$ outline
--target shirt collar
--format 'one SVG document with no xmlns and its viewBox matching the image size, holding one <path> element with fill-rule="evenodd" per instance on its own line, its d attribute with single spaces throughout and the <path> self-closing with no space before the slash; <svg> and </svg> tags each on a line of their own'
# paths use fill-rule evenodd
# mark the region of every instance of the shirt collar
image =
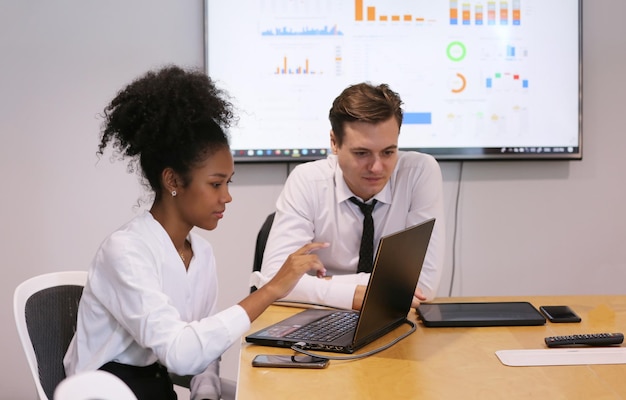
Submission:
<svg viewBox="0 0 626 400">
<path fill-rule="evenodd" d="M 336 161 L 336 156 L 333 155 L 334 161 L 334 182 L 336 190 L 335 191 L 336 200 L 338 204 L 347 200 L 354 195 L 358 198 L 349 188 L 344 178 L 343 173 L 339 165 Z M 379 193 L 376 194 L 373 198 L 380 202 L 387 204 L 391 204 L 392 195 L 391 188 L 391 178 Z M 395 175 L 395 171 L 393 172 L 392 177 Z"/>
</svg>

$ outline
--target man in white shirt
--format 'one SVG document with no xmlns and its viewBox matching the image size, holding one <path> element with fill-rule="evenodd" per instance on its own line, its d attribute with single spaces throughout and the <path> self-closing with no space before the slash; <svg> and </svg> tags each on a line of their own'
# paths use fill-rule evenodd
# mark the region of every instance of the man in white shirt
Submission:
<svg viewBox="0 0 626 400">
<path fill-rule="evenodd" d="M 328 273 L 323 278 L 305 274 L 296 286 L 283 300 L 321 304 L 343 308 L 360 309 L 370 273 L 358 271 L 364 215 L 357 201 L 373 206 L 372 214 L 374 229 L 373 244 L 375 248 L 381 237 L 434 217 L 436 222 L 412 306 L 417 307 L 420 301 L 432 300 L 436 295 L 442 274 L 445 245 L 445 229 L 441 171 L 437 162 L 432 156 L 423 153 L 398 151 L 398 141 L 403 115 L 401 98 L 385 84 L 374 86 L 366 82 L 348 87 L 335 99 L 329 114 L 331 125 L 330 140 L 332 153 L 328 158 L 298 165 L 289 176 L 276 204 L 276 214 L 265 250 L 261 273 L 253 275 L 253 283 L 259 286 L 276 273 L 289 254 L 308 242 L 328 242 L 331 246 L 316 252 Z"/>
</svg>

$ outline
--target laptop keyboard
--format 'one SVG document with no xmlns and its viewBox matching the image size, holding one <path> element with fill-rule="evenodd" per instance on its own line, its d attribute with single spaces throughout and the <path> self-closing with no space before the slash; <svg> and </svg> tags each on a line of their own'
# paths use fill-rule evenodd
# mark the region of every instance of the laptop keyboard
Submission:
<svg viewBox="0 0 626 400">
<path fill-rule="evenodd" d="M 351 330 L 355 329 L 358 319 L 359 314 L 352 312 L 336 312 L 306 325 L 284 336 L 291 339 L 313 341 L 331 341 Z"/>
</svg>

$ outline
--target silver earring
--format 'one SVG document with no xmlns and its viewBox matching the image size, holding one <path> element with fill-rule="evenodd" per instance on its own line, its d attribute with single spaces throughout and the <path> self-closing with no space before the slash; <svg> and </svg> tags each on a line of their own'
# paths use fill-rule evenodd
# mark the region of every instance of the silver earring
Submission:
<svg viewBox="0 0 626 400">
<path fill-rule="evenodd" d="M 175 197 L 177 194 L 176 190 L 173 190 L 171 193 L 172 197 Z"/>
</svg>

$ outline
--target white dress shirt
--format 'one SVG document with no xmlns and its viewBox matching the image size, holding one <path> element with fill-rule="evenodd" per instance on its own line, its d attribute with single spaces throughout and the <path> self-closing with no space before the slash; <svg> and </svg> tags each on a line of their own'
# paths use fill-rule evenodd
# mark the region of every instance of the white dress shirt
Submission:
<svg viewBox="0 0 626 400">
<path fill-rule="evenodd" d="M 330 247 L 315 251 L 332 279 L 322 279 L 309 275 L 304 276 L 284 300 L 328 305 L 347 309 L 351 308 L 356 285 L 367 285 L 370 273 L 356 273 L 358 262 L 363 216 L 357 205 L 348 200 L 353 194 L 347 186 L 334 154 L 325 159 L 298 165 L 290 174 L 276 204 L 276 214 L 265 250 L 261 273 L 253 274 L 251 284 L 261 285 L 274 276 L 289 255 L 305 244 L 312 242 L 330 242 Z M 436 221 L 418 285 L 430 301 L 435 297 L 441 279 L 445 248 L 445 229 L 441 171 L 437 161 L 431 156 L 424 153 L 399 151 L 397 165 L 385 187 L 373 197 L 378 201 L 373 212 L 375 231 L 374 244 L 378 243 L 381 237 L 435 217 Z"/>
<path fill-rule="evenodd" d="M 212 248 L 208 242 L 192 231 L 188 237 L 194 253 L 187 270 L 167 233 L 148 211 L 132 220 L 105 240 L 96 254 L 89 270 L 88 280 L 83 292 L 78 311 L 77 329 L 64 359 L 64 363 L 67 375 L 94 370 L 111 361 L 137 366 L 146 366 L 158 361 L 171 372 L 180 375 L 204 375 L 204 382 L 192 382 L 192 399 L 196 390 L 207 391 L 219 381 L 216 377 L 220 355 L 249 329 L 250 321 L 245 311 L 238 304 L 216 314 L 217 288 L 216 266 Z"/>
</svg>

